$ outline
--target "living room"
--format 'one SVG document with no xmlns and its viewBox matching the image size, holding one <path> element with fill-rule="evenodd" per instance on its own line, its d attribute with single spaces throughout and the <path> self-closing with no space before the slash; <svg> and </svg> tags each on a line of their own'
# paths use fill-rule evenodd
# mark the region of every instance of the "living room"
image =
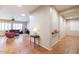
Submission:
<svg viewBox="0 0 79 59">
<path fill-rule="evenodd" d="M 56 54 L 61 53 L 78 53 L 77 48 L 78 44 L 77 38 L 78 40 L 79 38 L 79 33 L 78 22 L 79 24 L 78 16 L 79 6 L 77 5 L 61 5 L 63 6 L 59 5 L 0 5 L 0 40 L 1 38 L 0 43 L 0 53 L 9 54 L 15 54 L 19 53 L 19 54 L 23 53 L 28 54 L 49 54 L 47 53 L 51 54 L 51 53 L 53 54 L 58 53 Z M 74 38 L 73 39 L 73 40 L 70 39 Z M 77 44 L 76 46 L 75 44 L 76 44 Z M 72 49 L 73 48 L 75 49 Z"/>
<path fill-rule="evenodd" d="M 4 6 L 2 5 L 0 6 L 1 10 L 0 10 L 0 35 L 3 36 L 5 34 L 6 31 L 14 29 L 13 30 L 18 30 L 24 32 L 25 29 L 27 25 L 27 21 L 28 21 L 28 15 L 25 14 L 24 10 L 22 10 L 23 8 L 17 5 L 17 6 L 15 5 L 15 6 L 11 6 L 11 5 L 9 6 L 9 5 L 4 5 Z M 15 10 L 15 9 L 17 9 Z M 22 10 L 22 11 L 21 10 Z"/>
<path fill-rule="evenodd" d="M 24 35 L 29 34 L 27 31 L 27 23 L 29 22 L 29 18 L 28 15 L 30 14 L 27 12 L 32 10 L 28 8 L 32 8 L 33 10 L 32 6 L 28 6 L 14 5 L 0 5 L 0 9 L 1 7 L 0 12 L 0 40 L 1 38 L 0 43 L 0 53 L 16 53 L 13 51 L 16 51 L 16 49 L 14 49 L 12 45 L 8 43 L 11 43 L 15 41 L 17 41 L 17 39 L 19 39 L 18 42 L 19 42 L 23 39 Z M 26 9 L 28 10 L 25 10 Z"/>
</svg>

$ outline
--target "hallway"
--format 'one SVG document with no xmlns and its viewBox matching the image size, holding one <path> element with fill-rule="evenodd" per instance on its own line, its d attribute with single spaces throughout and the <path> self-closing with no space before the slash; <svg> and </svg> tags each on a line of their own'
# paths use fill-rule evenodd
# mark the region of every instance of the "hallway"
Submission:
<svg viewBox="0 0 79 59">
<path fill-rule="evenodd" d="M 66 54 L 75 54 L 79 53 L 79 37 L 73 36 L 66 36 L 66 37 L 56 44 L 53 48 L 52 53 L 56 53 L 57 54 L 61 53 Z"/>
</svg>

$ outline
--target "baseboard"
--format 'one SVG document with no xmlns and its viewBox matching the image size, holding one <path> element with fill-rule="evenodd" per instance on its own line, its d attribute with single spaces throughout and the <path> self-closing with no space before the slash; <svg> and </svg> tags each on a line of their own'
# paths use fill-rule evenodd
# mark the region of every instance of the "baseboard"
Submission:
<svg viewBox="0 0 79 59">
<path fill-rule="evenodd" d="M 67 35 L 67 36 L 78 37 L 79 37 L 79 35 Z"/>
<path fill-rule="evenodd" d="M 51 51 L 53 48 L 53 46 L 66 37 L 65 35 L 64 37 L 55 42 L 52 46 L 52 47 L 49 48 L 45 46 L 40 44 L 40 46 L 44 48 L 49 51 Z M 36 44 L 38 44 L 37 42 Z M 32 42 L 33 42 L 33 41 L 32 40 Z"/>
<path fill-rule="evenodd" d="M 40 46 L 46 49 L 46 50 L 51 51 L 51 49 L 44 46 L 40 44 Z"/>
<path fill-rule="evenodd" d="M 41 44 L 38 46 L 40 46 L 49 51 L 52 50 L 50 49 L 45 46 Z M 31 41 L 31 42 L 35 43 L 32 41 Z M 36 44 L 38 44 L 37 41 Z"/>
<path fill-rule="evenodd" d="M 66 34 L 64 37 L 55 42 L 52 46 L 50 50 L 54 49 L 53 48 L 53 46 L 66 37 Z"/>
</svg>

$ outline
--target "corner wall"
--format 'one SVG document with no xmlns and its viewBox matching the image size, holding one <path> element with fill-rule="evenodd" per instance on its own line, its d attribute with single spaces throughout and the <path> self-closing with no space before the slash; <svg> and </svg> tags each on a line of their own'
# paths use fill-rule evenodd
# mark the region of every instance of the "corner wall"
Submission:
<svg viewBox="0 0 79 59">
<path fill-rule="evenodd" d="M 63 23 L 63 19 L 65 18 L 61 17 L 62 19 L 60 19 L 60 15 L 58 13 L 55 8 L 49 6 L 42 6 L 37 9 L 35 12 L 32 13 L 32 14 L 30 14 L 30 23 L 28 25 L 29 30 L 30 30 L 31 34 L 33 34 L 33 29 L 36 28 L 38 29 L 38 32 L 40 36 L 41 37 L 40 44 L 42 47 L 46 48 L 46 49 L 51 50 L 51 47 L 54 46 L 60 40 L 60 37 L 62 38 L 62 37 L 64 37 L 64 35 L 65 33 L 64 33 L 64 30 L 65 28 L 64 28 L 64 25 L 65 23 Z M 62 32 L 60 32 L 58 34 L 52 37 L 52 34 L 51 35 L 52 31 L 57 30 Z M 62 24 L 59 24 L 62 23 Z M 61 25 L 61 28 L 60 28 Z M 61 20 L 61 21 L 60 20 Z M 62 26 L 63 26 L 63 27 Z M 62 31 L 63 30 L 63 31 Z M 63 34 L 64 33 L 64 34 Z"/>
<path fill-rule="evenodd" d="M 58 12 L 54 7 L 51 7 L 51 18 L 52 16 L 51 23 L 51 32 L 49 33 L 51 33 L 55 30 L 59 31 L 58 32 L 58 33 L 51 36 L 51 41 L 50 39 L 51 43 L 51 48 L 53 46 L 59 41 L 66 35 L 66 21 Z"/>
<path fill-rule="evenodd" d="M 59 17 L 60 23 L 59 25 L 60 29 L 59 27 L 60 32 L 59 30 L 60 39 L 64 38 L 65 35 L 66 37 L 66 23 L 67 23 L 65 19 L 61 16 Z"/>
<path fill-rule="evenodd" d="M 51 35 L 53 34 L 51 33 L 55 31 L 55 30 L 59 31 L 59 15 L 55 8 L 53 7 L 51 7 L 50 9 L 51 17 L 51 21 L 50 19 L 51 23 L 51 32 L 50 30 L 51 38 L 50 40 L 51 44 L 51 49 L 52 47 L 53 46 L 59 41 L 59 33 Z"/>
<path fill-rule="evenodd" d="M 38 33 L 39 33 L 41 41 L 40 39 L 40 45 L 45 48 L 49 50 L 50 50 L 50 25 L 51 21 L 49 20 L 51 20 L 50 11 L 50 7 L 48 6 L 42 6 L 40 7 L 36 10 L 36 11 L 31 14 L 30 19 L 30 25 L 29 23 L 28 27 L 30 30 L 32 35 L 33 33 L 33 29 L 36 28 L 38 29 Z"/>
</svg>

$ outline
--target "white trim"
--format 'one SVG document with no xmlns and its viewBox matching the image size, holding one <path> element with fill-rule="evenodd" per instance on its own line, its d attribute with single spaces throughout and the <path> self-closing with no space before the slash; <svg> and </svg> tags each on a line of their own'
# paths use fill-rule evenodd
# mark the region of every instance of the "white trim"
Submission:
<svg viewBox="0 0 79 59">
<path fill-rule="evenodd" d="M 52 50 L 54 45 L 56 44 L 64 38 L 66 37 L 64 35 L 64 37 L 58 40 L 52 45 L 51 50 Z"/>
</svg>

